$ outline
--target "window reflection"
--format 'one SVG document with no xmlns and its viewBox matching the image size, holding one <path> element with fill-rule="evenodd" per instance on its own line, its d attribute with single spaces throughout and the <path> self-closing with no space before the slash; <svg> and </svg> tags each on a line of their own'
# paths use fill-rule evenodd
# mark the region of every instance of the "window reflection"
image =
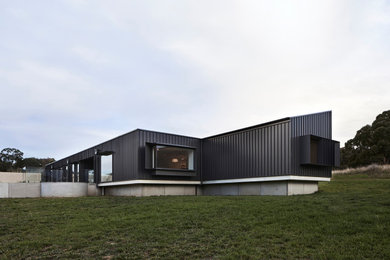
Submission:
<svg viewBox="0 0 390 260">
<path fill-rule="evenodd" d="M 194 170 L 194 150 L 186 148 L 157 145 L 154 149 L 152 161 L 155 168 L 170 169 Z"/>
<path fill-rule="evenodd" d="M 113 159 L 112 154 L 110 155 L 102 155 L 101 158 L 101 182 L 107 182 L 112 181 L 112 171 L 113 173 L 112 167 L 112 163 Z"/>
</svg>

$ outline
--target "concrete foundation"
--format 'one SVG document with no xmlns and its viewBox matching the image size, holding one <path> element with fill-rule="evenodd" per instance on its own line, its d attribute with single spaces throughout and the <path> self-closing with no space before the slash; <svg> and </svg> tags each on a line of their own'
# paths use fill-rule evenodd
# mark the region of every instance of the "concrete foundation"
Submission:
<svg viewBox="0 0 390 260">
<path fill-rule="evenodd" d="M 88 184 L 87 189 L 87 195 L 90 196 L 101 196 L 101 188 L 96 187 L 96 184 Z"/>
<path fill-rule="evenodd" d="M 300 182 L 296 181 L 294 182 L 289 182 L 288 185 L 288 195 L 295 195 L 306 194 L 310 194 L 314 193 L 318 191 L 318 182 Z"/>
<path fill-rule="evenodd" d="M 139 197 L 144 196 L 171 196 L 192 195 L 196 195 L 196 191 L 197 187 L 192 185 L 125 185 L 121 186 L 114 186 L 104 187 L 104 194 L 110 196 L 135 196 Z"/>
<path fill-rule="evenodd" d="M 102 194 L 110 196 L 162 196 L 203 195 L 209 196 L 218 195 L 230 195 L 234 196 L 241 195 L 290 195 L 311 194 L 318 191 L 318 182 L 300 181 L 275 181 L 271 182 L 260 182 L 248 183 L 226 184 L 211 184 L 202 186 L 192 185 L 161 185 L 143 184 L 116 186 L 110 186 L 102 188 L 98 188 L 95 184 L 81 183 L 68 183 L 64 182 L 60 183 L 0 183 L 0 198 L 58 197 L 100 196 Z"/>
<path fill-rule="evenodd" d="M 61 182 L 53 183 L 47 182 L 45 183 L 41 183 L 41 196 L 44 197 L 76 197 L 87 196 L 88 194 L 88 183 L 71 183 Z"/>
<path fill-rule="evenodd" d="M 310 194 L 314 193 L 318 191 L 318 182 L 308 182 L 286 181 L 276 181 L 274 182 L 266 182 L 250 183 L 228 184 L 218 184 L 206 185 L 202 187 L 201 194 L 210 196 L 215 195 L 289 195 Z"/>
<path fill-rule="evenodd" d="M 286 181 L 282 181 L 280 182 L 265 182 L 260 184 L 260 195 L 288 195 L 288 182 Z"/>
</svg>

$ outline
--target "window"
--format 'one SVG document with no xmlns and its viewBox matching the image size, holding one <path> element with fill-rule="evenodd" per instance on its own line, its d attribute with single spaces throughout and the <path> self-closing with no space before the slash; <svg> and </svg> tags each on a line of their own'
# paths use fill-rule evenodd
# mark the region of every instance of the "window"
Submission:
<svg viewBox="0 0 390 260">
<path fill-rule="evenodd" d="M 318 162 L 318 140 L 311 138 L 310 143 L 310 162 L 313 164 L 317 164 Z"/>
<path fill-rule="evenodd" d="M 112 154 L 108 155 L 102 155 L 101 158 L 101 182 L 108 182 L 112 181 L 112 174 L 113 172 L 112 167 L 112 163 L 113 159 Z"/>
<path fill-rule="evenodd" d="M 187 170 L 194 170 L 194 151 L 193 149 L 177 147 L 170 146 L 156 145 L 153 150 L 152 158 L 152 162 L 153 168 L 160 169 L 166 169 Z"/>
<path fill-rule="evenodd" d="M 88 176 L 88 182 L 91 183 L 95 183 L 94 176 L 94 170 L 90 169 L 87 169 L 85 170 Z"/>
</svg>

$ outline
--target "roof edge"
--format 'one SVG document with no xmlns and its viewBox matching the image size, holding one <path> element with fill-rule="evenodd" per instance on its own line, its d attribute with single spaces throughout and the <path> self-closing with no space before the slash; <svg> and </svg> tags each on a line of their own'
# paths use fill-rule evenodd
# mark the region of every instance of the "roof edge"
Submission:
<svg viewBox="0 0 390 260">
<path fill-rule="evenodd" d="M 255 128 L 263 127 L 287 121 L 291 120 L 290 119 L 290 117 L 285 117 L 287 118 L 284 118 L 267 122 L 251 126 L 235 130 L 229 131 L 224 133 L 218 134 L 203 138 L 201 139 L 208 139 L 217 137 L 227 135 L 236 133 L 249 130 Z"/>
</svg>

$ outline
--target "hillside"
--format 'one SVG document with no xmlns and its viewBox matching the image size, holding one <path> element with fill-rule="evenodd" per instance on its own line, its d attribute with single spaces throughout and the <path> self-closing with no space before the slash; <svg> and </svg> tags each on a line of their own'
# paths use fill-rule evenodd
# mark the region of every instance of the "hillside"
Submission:
<svg viewBox="0 0 390 260">
<path fill-rule="evenodd" d="M 187 258 L 192 259 L 221 258 L 278 259 L 336 259 L 340 258 L 359 259 L 390 259 L 390 175 L 361 170 L 352 174 L 336 174 L 330 183 L 321 183 L 317 194 L 285 197 L 260 196 L 189 197 L 145 197 L 141 198 L 121 197 L 95 197 L 52 199 L 0 199 L 0 259 L 41 258 L 103 258 Z"/>
</svg>

